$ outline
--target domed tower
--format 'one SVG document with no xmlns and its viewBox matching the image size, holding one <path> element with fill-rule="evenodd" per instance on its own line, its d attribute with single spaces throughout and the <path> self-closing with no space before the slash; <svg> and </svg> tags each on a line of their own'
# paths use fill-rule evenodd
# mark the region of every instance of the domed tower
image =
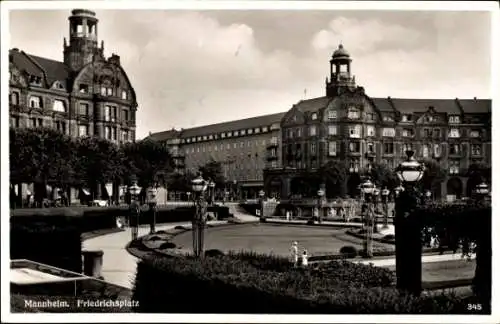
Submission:
<svg viewBox="0 0 500 324">
<path fill-rule="evenodd" d="M 356 87 L 355 82 L 355 78 L 351 74 L 351 64 L 352 60 L 348 52 L 344 48 L 342 44 L 340 44 L 337 50 L 335 50 L 330 61 L 330 79 L 326 78 L 326 92 L 328 97 L 333 97 L 339 94 L 339 90 L 343 87 L 351 89 Z"/>
<path fill-rule="evenodd" d="M 96 58 L 103 57 L 103 46 L 98 48 L 98 35 L 97 31 L 98 21 L 95 12 L 83 9 L 76 9 L 71 11 L 72 15 L 68 18 L 69 22 L 69 29 L 70 41 L 68 46 L 66 43 L 66 37 L 64 40 L 64 63 L 73 71 L 78 71 L 85 65 L 91 62 Z"/>
</svg>

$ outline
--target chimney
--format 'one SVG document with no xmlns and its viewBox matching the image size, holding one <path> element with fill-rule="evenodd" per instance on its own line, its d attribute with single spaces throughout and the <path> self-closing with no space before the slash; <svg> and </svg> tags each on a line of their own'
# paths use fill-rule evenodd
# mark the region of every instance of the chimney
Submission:
<svg viewBox="0 0 500 324">
<path fill-rule="evenodd" d="M 477 97 L 474 97 L 474 101 L 478 100 L 477 99 Z"/>
<path fill-rule="evenodd" d="M 119 66 L 120 64 L 120 56 L 116 55 L 117 54 L 112 54 L 110 58 L 108 60 L 109 63 L 115 64 Z"/>
</svg>

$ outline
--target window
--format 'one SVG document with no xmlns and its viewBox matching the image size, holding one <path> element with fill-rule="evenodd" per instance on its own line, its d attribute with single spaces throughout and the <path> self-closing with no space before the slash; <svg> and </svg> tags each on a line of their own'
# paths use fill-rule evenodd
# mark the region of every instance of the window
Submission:
<svg viewBox="0 0 500 324">
<path fill-rule="evenodd" d="M 106 105 L 105 107 L 104 120 L 106 121 L 110 121 L 111 119 L 111 106 Z M 107 136 L 106 139 L 108 138 Z"/>
<path fill-rule="evenodd" d="M 354 107 L 350 107 L 348 110 L 348 118 L 351 119 L 356 119 L 360 118 L 360 113 L 358 109 Z"/>
<path fill-rule="evenodd" d="M 112 96 L 113 94 L 113 89 L 110 87 L 108 87 L 107 90 L 107 96 Z"/>
<path fill-rule="evenodd" d="M 220 144 L 220 151 L 223 151 L 224 149 L 224 144 Z"/>
<path fill-rule="evenodd" d="M 88 136 L 89 132 L 88 131 L 88 125 L 80 125 L 78 126 L 79 136 L 83 137 L 81 136 Z"/>
<path fill-rule="evenodd" d="M 237 131 L 233 131 L 233 136 L 238 136 L 239 134 L 239 132 Z"/>
<path fill-rule="evenodd" d="M 383 117 L 383 121 L 386 122 L 393 122 L 394 120 L 393 116 L 389 115 L 384 115 Z"/>
<path fill-rule="evenodd" d="M 29 83 L 33 85 L 39 85 L 37 86 L 41 85 L 42 79 L 40 76 L 30 75 L 29 78 Z"/>
<path fill-rule="evenodd" d="M 244 146 L 244 142 L 240 142 L 240 147 L 243 148 Z"/>
<path fill-rule="evenodd" d="M 124 121 L 128 121 L 129 119 L 129 111 L 125 109 L 123 111 L 123 119 Z"/>
<path fill-rule="evenodd" d="M 384 154 L 390 155 L 394 154 L 394 144 L 392 143 L 385 143 L 383 144 L 384 150 Z"/>
<path fill-rule="evenodd" d="M 10 97 L 9 95 L 10 103 L 14 105 L 18 105 L 19 103 L 19 94 L 16 92 L 11 92 Z"/>
<path fill-rule="evenodd" d="M 123 130 L 122 133 L 122 141 L 124 142 L 128 142 L 129 140 L 129 131 L 127 130 Z M 187 153 L 187 150 L 186 151 Z"/>
<path fill-rule="evenodd" d="M 213 140 L 213 135 L 209 135 L 209 140 Z"/>
<path fill-rule="evenodd" d="M 110 126 L 106 126 L 105 129 L 105 139 L 110 140 L 111 140 L 111 128 Z"/>
<path fill-rule="evenodd" d="M 428 138 L 432 137 L 432 129 L 426 128 L 424 128 L 423 131 L 423 135 L 424 137 L 428 137 Z"/>
<path fill-rule="evenodd" d="M 89 89 L 88 85 L 86 84 L 80 84 L 79 87 L 79 93 L 88 93 Z"/>
<path fill-rule="evenodd" d="M 310 126 L 310 136 L 316 136 L 316 127 L 317 126 L 314 125 Z"/>
<path fill-rule="evenodd" d="M 410 143 L 404 143 L 402 146 L 402 150 L 401 154 L 405 156 L 407 151 L 412 151 L 413 149 L 412 144 Z"/>
<path fill-rule="evenodd" d="M 226 137 L 226 133 L 221 133 L 221 138 L 225 138 Z"/>
<path fill-rule="evenodd" d="M 231 137 L 232 135 L 232 133 L 231 132 L 227 132 L 226 136 L 227 134 L 227 137 Z"/>
<path fill-rule="evenodd" d="M 359 160 L 351 160 L 349 163 L 349 172 L 358 172 L 360 168 L 360 164 Z"/>
<path fill-rule="evenodd" d="M 449 162 L 449 173 L 452 174 L 457 174 L 459 173 L 460 165 L 460 161 L 455 161 L 453 160 Z"/>
<path fill-rule="evenodd" d="M 375 114 L 371 112 L 367 112 L 369 113 L 366 113 L 366 120 L 369 121 L 374 121 L 375 119 Z"/>
<path fill-rule="evenodd" d="M 250 147 L 252 142 L 251 141 L 247 141 L 247 147 Z"/>
<path fill-rule="evenodd" d="M 19 128 L 19 117 L 15 116 L 16 117 L 10 117 L 10 127 L 15 128 Z"/>
<path fill-rule="evenodd" d="M 330 141 L 328 144 L 328 155 L 331 156 L 336 156 L 337 154 L 337 142 L 333 141 Z"/>
<path fill-rule="evenodd" d="M 128 94 L 126 90 L 122 90 L 121 95 L 121 99 L 126 100 L 127 100 Z"/>
<path fill-rule="evenodd" d="M 328 128 L 328 135 L 337 135 L 337 126 L 335 125 L 329 125 Z"/>
<path fill-rule="evenodd" d="M 395 129 L 393 128 L 383 128 L 382 136 L 387 137 L 394 137 L 395 135 Z"/>
<path fill-rule="evenodd" d="M 312 113 L 311 118 L 313 120 L 317 120 L 317 113 Z"/>
<path fill-rule="evenodd" d="M 268 131 L 268 127 L 266 126 L 265 125 L 262 129 L 263 132 L 267 132 Z"/>
<path fill-rule="evenodd" d="M 402 117 L 401 121 L 404 122 L 411 122 L 413 117 L 411 114 L 403 114 Z"/>
<path fill-rule="evenodd" d="M 271 168 L 277 168 L 277 161 L 273 160 L 272 162 L 271 160 Z"/>
<path fill-rule="evenodd" d="M 352 138 L 360 138 L 361 136 L 361 126 L 359 125 L 355 125 L 353 126 L 349 126 L 349 137 Z"/>
<path fill-rule="evenodd" d="M 207 149 L 209 153 L 210 151 L 211 153 L 211 146 L 209 145 Z"/>
<path fill-rule="evenodd" d="M 426 119 L 427 122 L 433 122 L 434 120 L 433 116 L 427 116 Z"/>
<path fill-rule="evenodd" d="M 237 148 L 237 143 L 234 143 L 233 146 L 233 148 Z"/>
<path fill-rule="evenodd" d="M 478 156 L 482 155 L 481 145 L 479 144 L 473 144 L 472 147 L 472 155 Z"/>
<path fill-rule="evenodd" d="M 207 136 L 205 136 L 207 135 L 203 136 L 203 140 L 207 140 Z"/>
<path fill-rule="evenodd" d="M 66 132 L 66 123 L 63 121 L 55 121 L 56 130 L 65 134 Z"/>
<path fill-rule="evenodd" d="M 376 136 L 375 135 L 375 127 L 373 126 L 367 126 L 367 136 L 372 137 Z"/>
<path fill-rule="evenodd" d="M 441 136 L 441 129 L 437 128 L 434 128 L 433 133 L 433 137 L 436 138 L 440 138 Z"/>
<path fill-rule="evenodd" d="M 449 131 L 448 137 L 453 138 L 459 138 L 460 136 L 460 132 L 458 128 L 451 128 Z"/>
<path fill-rule="evenodd" d="M 297 137 L 301 137 L 302 136 L 301 131 L 303 129 L 299 128 L 296 130 L 296 135 Z"/>
<path fill-rule="evenodd" d="M 260 133 L 260 128 L 255 128 L 254 131 L 254 133 Z"/>
<path fill-rule="evenodd" d="M 402 136 L 405 137 L 413 137 L 414 135 L 413 129 L 407 128 L 406 128 L 402 130 Z"/>
<path fill-rule="evenodd" d="M 434 148 L 433 151 L 434 157 L 438 158 L 439 157 L 440 157 L 442 152 L 441 145 L 439 144 L 434 144 Z"/>
<path fill-rule="evenodd" d="M 430 152 L 429 145 L 424 144 L 422 147 L 422 155 L 424 158 L 428 158 L 430 154 Z"/>
<path fill-rule="evenodd" d="M 471 130 L 470 133 L 470 137 L 472 138 L 476 138 L 480 137 L 480 131 L 478 130 Z"/>
<path fill-rule="evenodd" d="M 337 111 L 335 110 L 329 110 L 328 113 L 328 119 L 331 120 L 336 119 L 337 117 Z"/>
<path fill-rule="evenodd" d="M 64 101 L 55 99 L 53 103 L 53 111 L 62 112 L 66 112 L 66 103 Z"/>
<path fill-rule="evenodd" d="M 460 154 L 460 145 L 458 144 L 450 144 L 449 147 L 449 154 L 452 155 L 456 155 Z"/>
<path fill-rule="evenodd" d="M 350 142 L 349 145 L 349 152 L 354 153 L 359 153 L 360 151 L 360 143 L 358 142 Z"/>
<path fill-rule="evenodd" d="M 231 147 L 229 143 L 228 143 L 226 147 L 226 148 L 228 151 Z"/>
<path fill-rule="evenodd" d="M 89 107 L 88 103 L 80 103 L 79 106 L 79 115 L 88 116 L 89 114 Z"/>
<path fill-rule="evenodd" d="M 375 153 L 375 148 L 374 143 L 370 142 L 368 142 L 367 145 L 367 152 L 370 153 Z"/>
<path fill-rule="evenodd" d="M 202 148 L 202 152 L 205 152 L 205 146 L 203 144 Z"/>
<path fill-rule="evenodd" d="M 314 154 L 312 155 L 316 154 L 316 143 L 312 143 L 311 142 L 310 147 L 311 154 Z"/>
<path fill-rule="evenodd" d="M 246 134 L 246 130 L 241 130 L 240 133 L 240 135 L 245 135 Z"/>
<path fill-rule="evenodd" d="M 248 129 L 247 132 L 249 134 L 253 134 L 253 129 Z"/>
<path fill-rule="evenodd" d="M 42 98 L 38 96 L 31 96 L 30 99 L 30 108 L 41 108 L 43 107 L 42 102 Z"/>
<path fill-rule="evenodd" d="M 455 115 L 453 116 L 449 116 L 449 123 L 452 124 L 459 124 L 460 122 L 460 116 Z"/>
</svg>

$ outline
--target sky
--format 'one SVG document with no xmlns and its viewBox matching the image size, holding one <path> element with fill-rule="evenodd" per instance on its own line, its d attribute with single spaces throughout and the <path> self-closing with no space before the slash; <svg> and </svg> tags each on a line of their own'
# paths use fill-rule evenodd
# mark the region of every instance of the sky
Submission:
<svg viewBox="0 0 500 324">
<path fill-rule="evenodd" d="M 102 10 L 94 10 L 99 20 L 98 33 L 99 42 L 104 39 L 105 55 L 118 54 L 137 94 L 137 139 L 143 138 L 152 132 L 192 127 L 286 111 L 299 100 L 325 95 L 325 79 L 329 72 L 329 58 L 340 42 L 353 58 L 351 69 L 356 78 L 357 85 L 363 86 L 370 97 L 435 98 L 490 98 L 491 66 L 491 14 L 487 12 L 447 11 L 274 10 L 211 10 L 205 11 L 183 10 Z M 15 10 L 10 13 L 10 48 L 18 48 L 28 53 L 63 61 L 63 37 L 69 38 L 68 18 L 70 9 L 58 10 Z"/>
</svg>

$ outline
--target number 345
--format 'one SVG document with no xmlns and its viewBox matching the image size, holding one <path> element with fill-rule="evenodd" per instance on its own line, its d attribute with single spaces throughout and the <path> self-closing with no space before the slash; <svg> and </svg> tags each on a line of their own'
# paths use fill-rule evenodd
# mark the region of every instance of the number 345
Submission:
<svg viewBox="0 0 500 324">
<path fill-rule="evenodd" d="M 467 306 L 467 310 L 471 311 L 473 310 L 477 311 L 481 311 L 482 309 L 482 305 L 480 304 L 468 304 Z"/>
</svg>

